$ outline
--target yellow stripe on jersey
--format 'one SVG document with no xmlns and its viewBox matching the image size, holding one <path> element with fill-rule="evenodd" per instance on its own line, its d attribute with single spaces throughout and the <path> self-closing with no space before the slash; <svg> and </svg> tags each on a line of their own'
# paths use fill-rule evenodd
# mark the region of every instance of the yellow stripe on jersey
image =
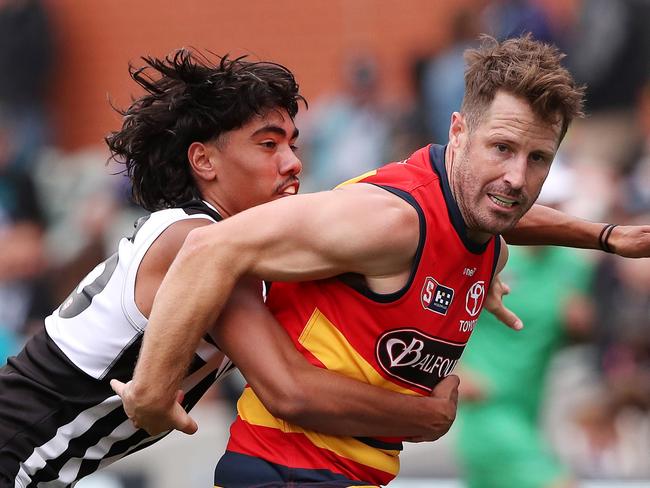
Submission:
<svg viewBox="0 0 650 488">
<path fill-rule="evenodd" d="M 328 450 L 339 456 L 393 475 L 397 475 L 399 468 L 399 450 L 386 450 L 373 447 L 351 437 L 338 437 L 305 430 L 298 426 L 273 417 L 266 409 L 250 387 L 246 387 L 239 400 L 237 406 L 239 416 L 248 423 L 257 426 L 274 428 L 286 433 L 297 433 L 306 436 L 314 446 Z"/>
<path fill-rule="evenodd" d="M 375 175 L 378 171 L 375 169 L 362 174 L 362 175 L 356 177 L 343 182 L 336 186 L 335 189 L 339 188 L 346 185 L 356 183 L 365 178 L 371 176 Z"/>
<path fill-rule="evenodd" d="M 316 308 L 299 337 L 299 342 L 330 370 L 338 372 L 354 379 L 397 392 L 406 394 L 417 395 L 411 390 L 400 386 L 384 378 L 357 352 L 342 333 Z"/>
<path fill-rule="evenodd" d="M 268 412 L 254 392 L 248 386 L 244 391 L 237 405 L 239 416 L 249 424 L 277 429 L 283 432 L 303 434 L 317 447 L 331 451 L 337 455 L 391 474 L 396 475 L 399 469 L 399 450 L 385 450 L 370 446 L 351 437 L 338 437 L 309 431 L 280 419 L 276 418 Z M 363 382 L 378 386 L 400 393 L 416 395 L 413 391 L 402 387 L 384 378 L 358 353 L 345 337 L 320 310 L 315 309 L 299 337 L 299 342 L 327 368 Z"/>
</svg>

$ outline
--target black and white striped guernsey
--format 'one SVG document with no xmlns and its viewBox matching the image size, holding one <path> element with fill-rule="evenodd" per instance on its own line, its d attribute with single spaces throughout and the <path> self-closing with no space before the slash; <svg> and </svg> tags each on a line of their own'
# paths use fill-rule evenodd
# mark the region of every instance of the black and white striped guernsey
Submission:
<svg viewBox="0 0 650 488">
<path fill-rule="evenodd" d="M 109 380 L 115 378 L 125 382 L 131 379 L 147 321 L 135 304 L 135 278 L 142 259 L 155 240 L 173 223 L 187 219 L 208 219 L 216 223 L 221 217 L 214 208 L 201 201 L 193 201 L 181 207 L 158 211 L 140 220 L 133 237 L 120 240 L 118 251 L 88 274 L 59 308 L 45 319 L 45 330 L 33 336 L 18 356 L 10 358 L 0 372 L 0 488 L 65 487 L 101 468 L 160 439 L 164 434 L 152 437 L 142 430 L 135 429 L 124 413 L 119 397 L 110 389 Z M 233 369 L 233 365 L 218 349 L 210 333 L 203 338 L 182 386 L 185 392 L 184 407 L 188 410 L 193 407 L 209 386 Z"/>
</svg>

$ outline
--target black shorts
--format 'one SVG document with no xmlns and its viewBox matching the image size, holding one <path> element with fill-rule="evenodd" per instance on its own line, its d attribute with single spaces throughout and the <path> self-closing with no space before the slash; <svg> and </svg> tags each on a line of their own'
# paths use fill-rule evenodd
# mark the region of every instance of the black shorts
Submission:
<svg viewBox="0 0 650 488">
<path fill-rule="evenodd" d="M 227 450 L 219 461 L 215 470 L 214 486 L 220 488 L 266 488 L 299 487 L 340 488 L 358 486 L 376 486 L 366 482 L 351 480 L 342 475 L 323 469 L 308 469 L 292 468 L 268 462 L 262 459 Z"/>
</svg>

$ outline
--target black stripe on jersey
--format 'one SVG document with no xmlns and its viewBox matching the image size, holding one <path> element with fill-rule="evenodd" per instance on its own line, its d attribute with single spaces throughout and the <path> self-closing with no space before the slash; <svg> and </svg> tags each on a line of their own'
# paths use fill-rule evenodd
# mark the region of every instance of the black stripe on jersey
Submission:
<svg viewBox="0 0 650 488">
<path fill-rule="evenodd" d="M 90 447 L 94 446 L 103 438 L 107 436 L 117 427 L 128 419 L 121 405 L 119 405 L 106 415 L 98 419 L 88 427 L 84 433 L 71 440 L 64 451 L 63 451 L 55 458 L 46 461 L 46 465 L 31 476 L 31 483 L 25 488 L 35 488 L 41 482 L 56 480 L 59 476 L 59 471 L 70 459 L 81 458 Z"/>
<path fill-rule="evenodd" d="M 431 144 L 429 151 L 430 161 L 433 169 L 438 175 L 443 195 L 446 202 L 448 212 L 451 222 L 459 237 L 468 251 L 474 254 L 481 254 L 486 250 L 489 243 L 489 239 L 486 243 L 478 243 L 470 239 L 467 235 L 467 228 L 459 208 L 451 190 L 445 164 L 445 146 L 435 144 Z"/>
<path fill-rule="evenodd" d="M 496 235 L 495 239 L 494 254 L 493 261 L 492 274 L 492 278 L 494 278 L 494 274 L 495 274 L 499 259 L 501 251 L 501 237 Z"/>
<path fill-rule="evenodd" d="M 374 438 L 368 437 L 355 437 L 355 439 L 371 447 L 387 450 L 396 450 L 403 451 L 403 442 L 392 442 L 382 441 Z"/>
<path fill-rule="evenodd" d="M 143 339 L 143 332 L 138 332 L 138 334 L 133 336 L 130 343 L 126 345 L 122 351 L 117 354 L 110 365 L 103 372 L 99 379 L 106 380 L 116 379 L 125 383 L 132 379 L 133 374 Z"/>
<path fill-rule="evenodd" d="M 220 349 L 219 348 L 215 340 L 209 334 L 205 334 L 203 337 L 204 340 L 218 349 Z"/>
<path fill-rule="evenodd" d="M 18 356 L 9 359 L 9 364 L 0 370 L 0 391 L 7 392 L 0 403 L 0 448 L 3 454 L 0 458 L 0 477 L 16 478 L 21 463 L 31 457 L 35 448 L 47 445 L 47 449 L 54 449 L 53 458 L 45 460 L 45 466 L 35 469 L 32 478 L 35 484 L 40 481 L 54 480 L 60 477 L 60 471 L 72 458 L 78 462 L 79 471 L 75 479 L 94 472 L 105 459 L 115 460 L 127 453 L 136 451 L 157 441 L 161 436 L 151 438 L 144 430 L 134 431 L 120 404 L 102 403 L 108 398 L 115 396 L 108 382 L 94 379 L 73 365 L 43 330 L 33 337 Z M 193 407 L 212 383 L 232 369 L 231 365 L 222 371 L 217 369 L 205 377 L 186 394 L 184 407 L 188 409 Z M 126 381 L 133 376 L 128 364 L 134 364 L 140 341 L 135 341 L 111 370 L 120 381 Z M 97 452 L 98 460 L 82 460 L 84 455 L 121 425 L 128 438 L 104 446 Z M 68 429 L 78 430 L 79 434 L 73 434 L 71 439 L 55 438 L 58 429 L 64 426 Z M 192 365 L 197 369 L 206 363 L 196 355 Z M 37 458 L 27 469 L 30 473 L 39 462 Z"/>
<path fill-rule="evenodd" d="M 189 215 L 200 214 L 206 214 L 211 217 L 218 222 L 224 219 L 220 214 L 205 203 L 201 200 L 191 200 L 179 206 L 181 208 Z"/>
<path fill-rule="evenodd" d="M 110 396 L 114 395 L 108 384 L 98 382 L 81 371 L 68 360 L 43 330 L 33 336 L 18 356 L 10 358 L 6 367 L 0 370 L 0 391 L 7 392 L 0 403 L 0 447 L 3 451 L 3 456 L 0 462 L 0 470 L 5 471 L 10 470 L 14 479 L 18 473 L 18 463 L 27 459 L 32 453 L 35 446 L 41 446 L 54 437 L 59 427 L 69 424 L 83 411 Z"/>
<path fill-rule="evenodd" d="M 153 444 L 167 435 L 168 433 L 151 438 L 148 435 L 144 430 L 139 430 L 129 437 L 114 443 L 110 448 L 102 459 L 93 460 L 89 459 L 84 459 L 81 463 L 78 475 L 78 480 L 96 471 L 100 466 L 102 460 L 118 456 L 135 453 Z M 207 376 L 186 394 L 183 402 L 183 406 L 187 412 L 194 407 L 212 384 L 234 368 L 232 363 L 221 372 L 216 371 Z M 197 369 L 205 363 L 196 355 L 192 365 Z"/>
<path fill-rule="evenodd" d="M 142 442 L 150 436 L 147 432 L 141 429 L 137 431 L 129 437 L 114 443 L 103 458 L 99 459 L 82 459 L 76 479 L 80 479 L 93 473 L 98 470 L 103 459 L 110 458 L 114 456 L 121 456 L 128 452 L 130 454 L 153 444 L 167 435 L 168 433 L 157 436 L 146 442 Z M 134 446 L 139 446 L 135 449 L 129 450 Z"/>
<path fill-rule="evenodd" d="M 345 284 L 361 294 L 374 301 L 381 303 L 389 303 L 400 299 L 410 288 L 416 275 L 417 270 L 423 251 L 426 238 L 426 220 L 422 209 L 414 197 L 409 193 L 397 188 L 375 184 L 374 185 L 387 191 L 401 198 L 414 207 L 418 214 L 419 222 L 419 239 L 417 248 L 407 283 L 399 290 L 392 293 L 382 294 L 376 293 L 368 288 L 365 280 L 361 275 L 353 273 L 347 273 L 338 277 Z"/>
</svg>

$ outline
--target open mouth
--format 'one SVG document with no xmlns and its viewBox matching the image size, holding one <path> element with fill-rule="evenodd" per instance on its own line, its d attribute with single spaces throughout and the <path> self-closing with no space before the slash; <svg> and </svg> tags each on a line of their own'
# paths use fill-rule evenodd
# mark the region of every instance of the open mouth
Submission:
<svg viewBox="0 0 650 488">
<path fill-rule="evenodd" d="M 489 199 L 494 203 L 500 207 L 507 209 L 510 209 L 520 204 L 518 200 L 502 196 L 492 195 L 494 194 L 488 194 Z"/>
<path fill-rule="evenodd" d="M 299 182 L 297 181 L 293 181 L 293 182 L 289 184 L 282 187 L 278 193 L 283 196 L 286 196 L 293 195 L 297 194 L 299 187 Z"/>
</svg>

